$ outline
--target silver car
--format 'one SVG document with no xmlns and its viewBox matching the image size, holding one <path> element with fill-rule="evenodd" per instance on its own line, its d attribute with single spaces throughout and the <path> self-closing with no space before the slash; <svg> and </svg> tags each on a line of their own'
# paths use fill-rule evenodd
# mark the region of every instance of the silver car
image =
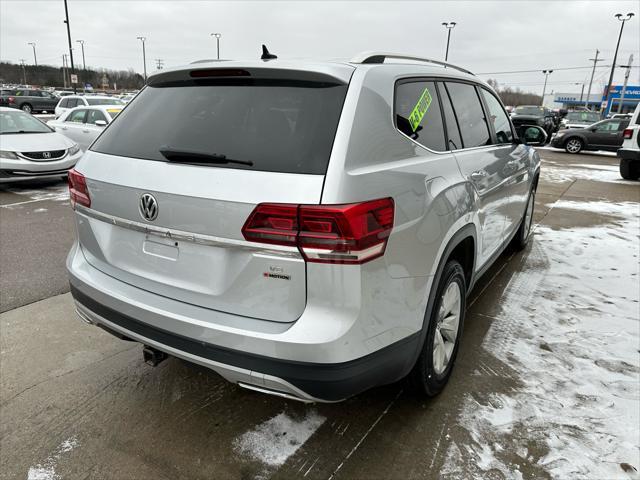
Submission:
<svg viewBox="0 0 640 480">
<path fill-rule="evenodd" d="M 468 293 L 508 244 L 521 248 L 528 242 L 540 165 L 539 156 L 528 144 L 544 143 L 546 133 L 539 127 L 528 127 L 518 136 L 494 90 L 468 71 L 440 61 L 369 52 L 346 62 L 292 62 L 277 60 L 194 64 L 153 74 L 147 85 L 92 145 L 69 177 L 78 236 L 66 263 L 79 317 L 120 337 L 142 343 L 145 360 L 154 365 L 169 355 L 209 367 L 241 387 L 304 401 L 339 401 L 370 388 L 408 378 L 418 391 L 431 396 L 441 391 L 450 376 L 458 348 Z"/>
<path fill-rule="evenodd" d="M 58 132 L 69 138 L 78 144 L 82 151 L 86 151 L 96 138 L 101 134 L 104 129 L 120 112 L 124 107 L 120 105 L 110 105 L 78 107 L 68 110 L 57 119 L 50 120 L 47 124 Z"/>
<path fill-rule="evenodd" d="M 66 176 L 67 172 L 76 164 L 82 154 L 77 144 L 71 140 L 55 132 L 36 117 L 22 111 L 10 108 L 0 107 L 0 183 Z"/>
</svg>

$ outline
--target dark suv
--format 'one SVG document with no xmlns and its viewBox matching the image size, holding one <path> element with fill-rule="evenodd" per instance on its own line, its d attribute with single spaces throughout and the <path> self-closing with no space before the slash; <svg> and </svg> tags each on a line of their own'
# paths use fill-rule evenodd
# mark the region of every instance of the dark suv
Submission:
<svg viewBox="0 0 640 480">
<path fill-rule="evenodd" d="M 553 112 L 546 108 L 539 106 L 520 106 L 514 109 L 511 115 L 511 119 L 516 128 L 526 125 L 534 125 L 542 127 L 550 139 L 553 132 L 557 130 Z"/>
<path fill-rule="evenodd" d="M 27 113 L 33 113 L 46 111 L 49 112 L 53 112 L 60 98 L 46 91 L 34 89 L 17 89 L 14 95 L 9 96 L 7 99 L 7 106 L 20 109 Z"/>
<path fill-rule="evenodd" d="M 577 154 L 583 150 L 599 150 L 616 151 L 622 146 L 623 140 L 623 133 L 625 129 L 629 124 L 629 119 L 619 118 L 614 118 L 601 121 L 584 128 L 580 128 L 560 130 L 551 142 L 551 146 L 557 148 L 563 148 L 569 153 Z"/>
</svg>

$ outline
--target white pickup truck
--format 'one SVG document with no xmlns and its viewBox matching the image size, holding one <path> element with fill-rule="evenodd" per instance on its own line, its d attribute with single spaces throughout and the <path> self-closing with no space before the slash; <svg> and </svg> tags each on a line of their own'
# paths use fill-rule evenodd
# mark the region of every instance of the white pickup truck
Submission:
<svg viewBox="0 0 640 480">
<path fill-rule="evenodd" d="M 624 141 L 622 147 L 617 150 L 617 156 L 620 160 L 620 174 L 625 179 L 635 180 L 640 178 L 640 103 L 636 108 L 628 126 L 624 131 L 623 135 Z"/>
</svg>

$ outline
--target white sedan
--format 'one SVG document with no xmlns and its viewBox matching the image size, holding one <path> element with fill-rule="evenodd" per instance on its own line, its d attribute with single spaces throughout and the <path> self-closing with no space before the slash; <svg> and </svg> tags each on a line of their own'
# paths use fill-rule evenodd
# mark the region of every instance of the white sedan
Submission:
<svg viewBox="0 0 640 480">
<path fill-rule="evenodd" d="M 43 178 L 51 178 L 65 176 L 81 157 L 82 153 L 77 144 L 71 140 L 57 133 L 41 121 L 29 114 L 13 108 L 0 107 L 0 183 Z"/>
<path fill-rule="evenodd" d="M 62 114 L 58 119 L 49 121 L 48 125 L 72 140 L 77 143 L 82 151 L 86 151 L 93 142 L 103 130 L 117 115 L 122 109 L 123 105 L 100 105 L 96 106 L 77 107 Z"/>
<path fill-rule="evenodd" d="M 112 97 L 99 95 L 70 95 L 60 99 L 60 100 L 55 108 L 55 118 L 59 118 L 61 115 L 70 110 L 77 107 L 107 105 L 117 105 L 124 106 L 126 102 L 116 97 Z"/>
</svg>

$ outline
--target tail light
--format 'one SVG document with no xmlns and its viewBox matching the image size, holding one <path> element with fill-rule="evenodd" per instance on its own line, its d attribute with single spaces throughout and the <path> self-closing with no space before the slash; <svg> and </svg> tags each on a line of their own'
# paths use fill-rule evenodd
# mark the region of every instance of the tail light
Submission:
<svg viewBox="0 0 640 480">
<path fill-rule="evenodd" d="M 15 98 L 13 96 L 9 96 L 7 100 L 9 104 L 10 103 L 14 103 L 15 102 Z"/>
<path fill-rule="evenodd" d="M 68 171 L 68 181 L 70 197 L 72 208 L 75 208 L 77 204 L 89 208 L 91 205 L 91 200 L 87 186 L 85 176 L 74 169 Z"/>
<path fill-rule="evenodd" d="M 367 202 L 341 205 L 301 205 L 279 204 L 259 204 L 250 215 L 242 229 L 245 239 L 249 241 L 297 247 L 306 261 L 320 263 L 361 264 L 379 257 L 383 255 L 394 222 L 394 204 L 391 197 Z"/>
<path fill-rule="evenodd" d="M 628 128 L 624 130 L 623 134 L 623 138 L 626 139 L 631 139 L 633 134 L 633 129 Z"/>
</svg>

